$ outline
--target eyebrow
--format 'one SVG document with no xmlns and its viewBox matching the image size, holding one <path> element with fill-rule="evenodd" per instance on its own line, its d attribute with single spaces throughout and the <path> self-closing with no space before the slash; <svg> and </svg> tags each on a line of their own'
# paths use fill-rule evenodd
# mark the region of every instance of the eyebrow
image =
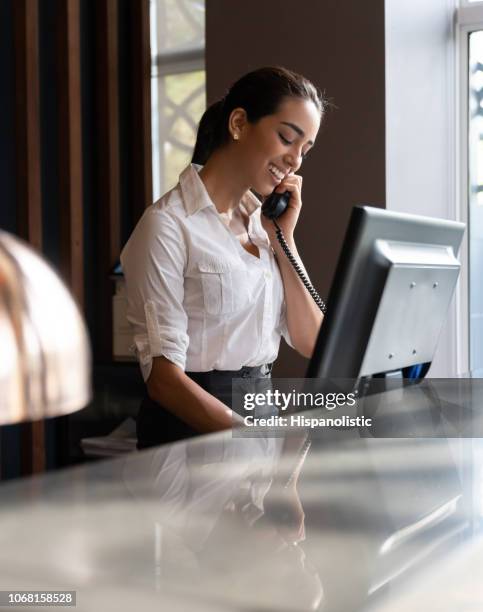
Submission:
<svg viewBox="0 0 483 612">
<path fill-rule="evenodd" d="M 283 124 L 288 126 L 294 130 L 297 134 L 303 137 L 306 136 L 304 132 L 301 128 L 294 124 L 290 122 L 281 121 L 281 124 Z M 307 142 L 311 145 L 315 144 L 314 143 L 311 139 Z"/>
</svg>

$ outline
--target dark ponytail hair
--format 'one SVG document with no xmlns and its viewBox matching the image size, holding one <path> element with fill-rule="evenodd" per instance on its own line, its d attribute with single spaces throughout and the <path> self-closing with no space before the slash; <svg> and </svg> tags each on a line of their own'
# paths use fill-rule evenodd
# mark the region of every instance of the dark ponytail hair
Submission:
<svg viewBox="0 0 483 612">
<path fill-rule="evenodd" d="M 314 86 L 312 82 L 301 75 L 282 67 L 264 67 L 246 74 L 232 85 L 224 98 L 216 102 L 207 109 L 200 120 L 192 162 L 203 165 L 214 151 L 231 140 L 228 128 L 228 120 L 232 111 L 236 108 L 243 108 L 247 114 L 247 118 L 250 123 L 255 123 L 261 118 L 275 113 L 284 99 L 294 97 L 306 100 L 312 101 L 322 116 L 326 107 L 326 103 L 319 89 Z"/>
<path fill-rule="evenodd" d="M 215 148 L 214 143 L 216 127 L 221 120 L 221 116 L 223 108 L 223 100 L 219 100 L 206 109 L 202 116 L 198 126 L 197 137 L 192 159 L 192 163 L 204 165 Z"/>
</svg>

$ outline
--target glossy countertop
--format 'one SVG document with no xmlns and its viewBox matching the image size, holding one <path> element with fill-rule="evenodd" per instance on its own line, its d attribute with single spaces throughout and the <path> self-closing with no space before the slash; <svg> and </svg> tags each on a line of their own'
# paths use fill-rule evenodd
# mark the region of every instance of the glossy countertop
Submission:
<svg viewBox="0 0 483 612">
<path fill-rule="evenodd" d="M 483 542 L 480 531 L 483 514 L 483 440 L 467 436 L 479 430 L 481 387 L 450 382 L 438 388 L 437 399 L 419 388 L 380 394 L 373 407 L 382 416 L 376 437 L 357 428 L 289 430 L 282 436 L 234 437 L 231 431 L 199 438 L 0 485 L 0 590 L 76 590 L 78 610 L 101 611 L 122 610 L 315 610 L 334 611 L 369 610 L 408 611 L 413 610 L 464 611 L 483 610 Z M 404 429 L 413 415 L 419 424 L 423 413 L 427 416 L 422 438 L 411 425 Z M 396 438 L 394 422 L 399 422 L 400 429 Z"/>
</svg>

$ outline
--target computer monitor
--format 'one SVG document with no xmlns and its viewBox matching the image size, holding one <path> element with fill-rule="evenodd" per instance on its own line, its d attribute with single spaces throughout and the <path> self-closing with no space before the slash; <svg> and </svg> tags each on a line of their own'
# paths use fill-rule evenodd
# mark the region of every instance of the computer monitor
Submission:
<svg viewBox="0 0 483 612">
<path fill-rule="evenodd" d="M 327 310 L 307 372 L 307 378 L 342 379 L 357 379 L 376 376 L 414 366 L 431 363 L 458 277 L 460 266 L 457 256 L 465 228 L 464 224 L 452 221 L 394 212 L 366 206 L 355 206 L 352 213 L 327 304 Z"/>
</svg>

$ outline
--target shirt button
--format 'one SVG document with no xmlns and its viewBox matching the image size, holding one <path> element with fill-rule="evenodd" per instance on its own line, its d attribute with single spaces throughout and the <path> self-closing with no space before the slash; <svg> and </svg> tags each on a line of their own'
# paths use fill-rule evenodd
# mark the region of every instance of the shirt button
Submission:
<svg viewBox="0 0 483 612">
<path fill-rule="evenodd" d="M 269 271 L 264 271 L 264 275 L 266 279 L 270 279 L 271 277 L 271 272 Z"/>
</svg>

